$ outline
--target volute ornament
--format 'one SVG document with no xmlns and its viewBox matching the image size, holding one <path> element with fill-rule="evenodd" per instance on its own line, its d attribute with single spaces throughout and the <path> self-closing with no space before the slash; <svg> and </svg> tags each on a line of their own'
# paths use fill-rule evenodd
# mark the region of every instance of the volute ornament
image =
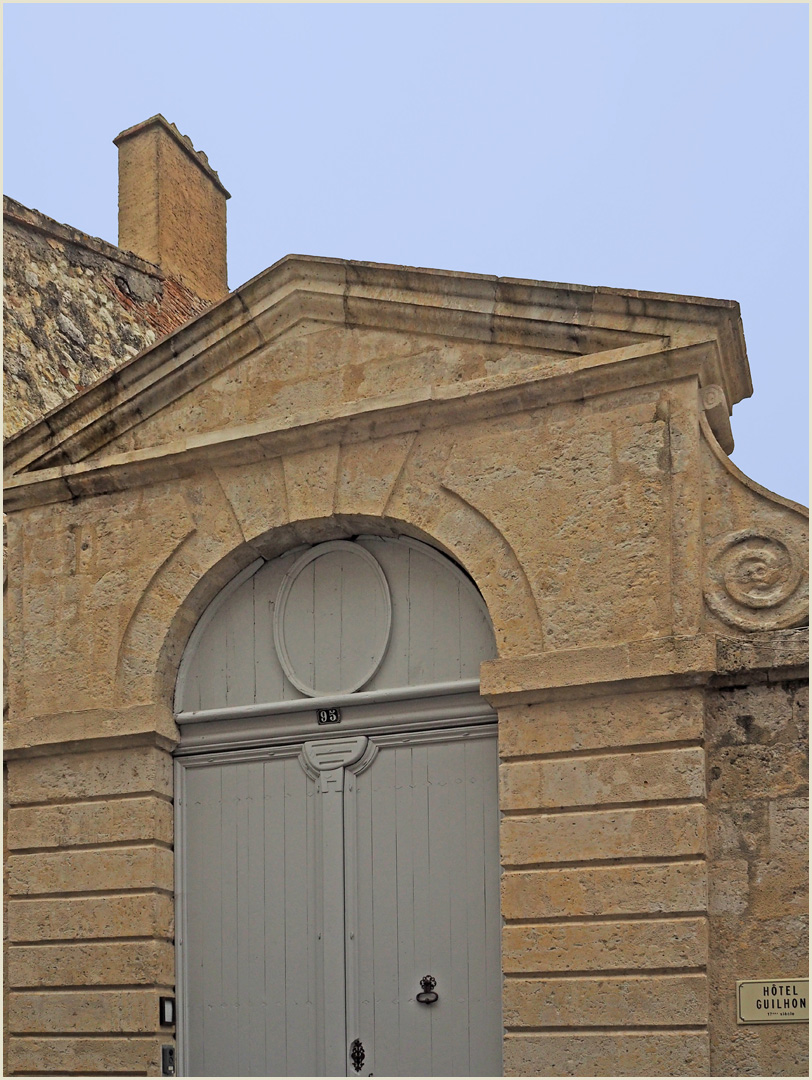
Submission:
<svg viewBox="0 0 812 1080">
<path fill-rule="evenodd" d="M 803 561 L 794 545 L 788 538 L 757 529 L 744 529 L 724 536 L 710 547 L 707 558 L 704 595 L 709 608 L 728 625 L 747 630 L 785 629 L 803 624 L 808 617 L 808 580 Z"/>
</svg>

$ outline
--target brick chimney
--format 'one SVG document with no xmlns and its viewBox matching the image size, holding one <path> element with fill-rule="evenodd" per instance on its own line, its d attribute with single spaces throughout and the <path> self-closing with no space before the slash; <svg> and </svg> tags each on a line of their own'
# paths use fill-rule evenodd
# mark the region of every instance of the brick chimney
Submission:
<svg viewBox="0 0 812 1080">
<path fill-rule="evenodd" d="M 183 135 L 161 115 L 157 115 L 122 132 L 113 140 L 119 151 L 119 246 L 161 267 L 166 275 L 180 280 L 203 300 L 217 301 L 227 294 L 226 231 L 226 201 L 230 196 L 209 164 L 205 154 L 195 150 L 189 138 Z"/>
</svg>

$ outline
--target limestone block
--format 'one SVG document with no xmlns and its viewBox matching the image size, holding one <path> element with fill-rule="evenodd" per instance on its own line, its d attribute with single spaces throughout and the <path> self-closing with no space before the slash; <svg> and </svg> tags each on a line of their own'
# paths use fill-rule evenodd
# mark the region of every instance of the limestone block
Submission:
<svg viewBox="0 0 812 1080">
<path fill-rule="evenodd" d="M 288 518 L 292 521 L 331 516 L 334 510 L 337 474 L 340 448 L 336 445 L 292 455 L 283 459 L 284 480 L 287 496 Z"/>
<path fill-rule="evenodd" d="M 714 801 L 769 797 L 806 795 L 808 790 L 808 726 L 802 699 L 795 683 L 765 684 L 721 690 L 708 694 L 707 741 L 709 768 L 709 799 Z"/>
<path fill-rule="evenodd" d="M 708 910 L 710 914 L 734 914 L 743 912 L 747 909 L 749 885 L 747 860 L 741 859 L 732 859 L 730 860 L 714 860 L 710 868 Z"/>
<path fill-rule="evenodd" d="M 625 754 L 597 755 L 593 757 L 510 763 L 500 766 L 500 806 L 504 810 L 606 805 L 634 801 L 702 798 L 705 793 L 705 754 L 701 747 Z"/>
<path fill-rule="evenodd" d="M 757 853 L 767 854 L 768 832 L 768 807 L 762 799 L 712 802 L 708 809 L 708 849 L 715 859 L 732 860 L 751 857 Z"/>
<path fill-rule="evenodd" d="M 8 814 L 9 847 L 13 849 L 54 847 L 65 848 L 72 846 L 155 839 L 171 845 L 173 836 L 173 815 L 171 802 L 152 796 L 87 803 L 75 803 L 51 806 L 12 808 Z"/>
<path fill-rule="evenodd" d="M 769 978 L 776 973 L 776 962 L 787 977 L 807 977 L 809 954 L 809 926 L 805 911 L 772 918 L 743 918 L 737 914 L 716 915 L 710 918 L 710 929 L 712 948 L 710 969 L 717 986 L 733 985 L 736 979 Z M 718 1015 L 726 1014 L 735 1024 L 735 1002 L 720 993 L 712 1005 Z"/>
<path fill-rule="evenodd" d="M 341 447 L 335 509 L 337 513 L 350 514 L 365 514 L 378 517 L 383 516 L 390 493 L 404 465 L 415 438 L 414 432 L 404 435 L 358 443 L 347 444 Z"/>
<path fill-rule="evenodd" d="M 10 987 L 61 986 L 91 986 L 148 984 L 170 987 L 174 986 L 174 947 L 170 941 L 138 941 L 134 942 L 70 943 L 34 945 L 13 945 L 9 947 L 8 978 Z"/>
<path fill-rule="evenodd" d="M 564 924 L 508 925 L 503 929 L 502 950 L 504 972 L 536 973 L 566 971 L 598 971 L 700 967 L 706 965 L 708 935 L 706 919 L 702 918 L 671 919 L 590 923 L 568 922 Z"/>
<path fill-rule="evenodd" d="M 173 766 L 171 754 L 155 747 L 138 747 L 66 754 L 12 761 L 9 765 L 8 796 L 10 805 L 51 802 L 61 799 L 72 800 L 114 794 L 154 793 L 171 796 L 173 789 Z"/>
<path fill-rule="evenodd" d="M 10 940 L 22 942 L 95 938 L 147 937 L 172 939 L 174 935 L 174 905 L 170 896 L 157 893 L 140 893 L 132 895 L 83 896 L 66 899 L 59 898 L 10 900 L 8 907 L 8 935 Z"/>
<path fill-rule="evenodd" d="M 10 1038 L 6 1066 L 6 1072 L 19 1074 L 42 1073 L 93 1075 L 137 1074 L 155 1076 L 161 1076 L 161 1043 L 167 1041 L 165 1036 L 159 1038 L 147 1036 L 136 1037 L 80 1038 L 54 1036 L 49 1037 Z"/>
<path fill-rule="evenodd" d="M 508 1033 L 504 1045 L 504 1074 L 508 1076 L 701 1076 L 708 1075 L 709 1037 L 707 1033 L 679 1031 L 650 1033 L 629 1031 L 580 1034 L 568 1031 L 545 1034 Z"/>
<path fill-rule="evenodd" d="M 73 850 L 9 856 L 7 870 L 7 887 L 9 896 L 32 896 L 40 894 L 104 891 L 114 892 L 124 889 L 163 889 L 171 892 L 173 888 L 173 853 L 166 848 L 150 846 L 92 850 Z"/>
<path fill-rule="evenodd" d="M 109 740 L 107 746 L 124 745 L 126 739 L 132 742 L 137 738 L 159 736 L 165 744 L 175 745 L 179 740 L 179 731 L 174 721 L 171 709 L 165 705 L 147 705 L 127 708 L 96 709 L 31 717 L 18 715 L 8 721 L 5 733 L 5 751 L 8 758 L 25 756 L 27 750 L 55 744 L 104 739 Z"/>
<path fill-rule="evenodd" d="M 706 676 L 716 671 L 716 639 L 707 634 L 690 638 L 664 637 L 606 646 L 561 649 L 538 655 L 523 655 L 484 662 L 481 669 L 481 692 L 497 705 L 538 701 L 538 691 L 550 688 L 576 687 L 582 692 L 588 684 L 613 683 L 635 679 L 651 679 L 678 674 L 682 679 L 691 675 Z M 501 695 L 516 695 L 515 700 L 501 701 Z"/>
<path fill-rule="evenodd" d="M 243 535 L 249 541 L 262 535 L 269 530 L 287 523 L 287 502 L 283 472 L 281 462 L 277 459 L 243 464 L 237 467 L 215 468 L 215 473 L 238 521 Z"/>
<path fill-rule="evenodd" d="M 593 978 L 509 978 L 505 980 L 503 999 L 503 1019 L 506 1027 L 560 1027 L 705 1025 L 708 1018 L 708 996 L 706 976 L 702 974 Z"/>
<path fill-rule="evenodd" d="M 502 913 L 505 919 L 534 919 L 678 912 L 704 912 L 707 905 L 706 865 L 700 861 L 659 865 L 611 866 L 514 872 L 507 872 L 502 874 Z"/>
<path fill-rule="evenodd" d="M 669 547 L 669 519 L 666 480 L 668 469 L 664 423 L 658 416 L 658 405 L 645 390 L 638 403 L 623 402 L 621 394 L 614 401 L 556 404 L 529 416 L 492 421 L 486 429 L 459 441 L 442 482 L 492 522 L 515 551 L 526 572 L 541 615 L 547 649 L 561 650 L 668 634 L 670 623 L 670 579 L 660 553 Z M 527 506 L 543 507 L 542 514 L 527 514 Z"/>
<path fill-rule="evenodd" d="M 754 918 L 771 919 L 786 915 L 802 915 L 809 911 L 809 888 L 808 884 L 809 866 L 807 857 L 786 856 L 753 861 L 750 866 L 749 899 L 749 912 Z"/>
<path fill-rule="evenodd" d="M 499 711 L 500 753 L 504 758 L 559 753 L 601 748 L 645 745 L 702 738 L 704 723 L 704 703 L 701 689 L 648 693 L 618 694 L 583 699 L 501 707 Z"/>
<path fill-rule="evenodd" d="M 133 990 L 95 991 L 83 989 L 79 991 L 56 991 L 14 992 L 9 995 L 9 1031 L 14 1034 L 72 1033 L 76 1034 L 84 1032 L 134 1034 L 154 1032 L 158 1024 L 158 992 L 150 990 Z"/>
<path fill-rule="evenodd" d="M 659 856 L 689 856 L 703 854 L 705 850 L 705 807 L 698 805 L 654 807 L 520 817 L 504 817 L 501 826 L 501 847 L 503 863 L 507 867 L 608 858 L 655 858 Z"/>
<path fill-rule="evenodd" d="M 808 854 L 809 844 L 809 798 L 780 798 L 770 801 L 768 809 L 768 849 L 770 854 L 776 856 L 804 857 Z"/>
</svg>

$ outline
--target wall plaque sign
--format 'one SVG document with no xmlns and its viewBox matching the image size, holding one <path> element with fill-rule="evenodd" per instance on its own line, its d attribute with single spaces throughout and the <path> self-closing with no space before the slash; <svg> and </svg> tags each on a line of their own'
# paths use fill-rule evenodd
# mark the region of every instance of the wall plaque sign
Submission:
<svg viewBox="0 0 812 1080">
<path fill-rule="evenodd" d="M 757 1023 L 809 1022 L 808 1001 L 809 979 L 782 978 L 767 981 L 747 980 L 737 981 L 737 1018 L 739 1024 Z"/>
</svg>

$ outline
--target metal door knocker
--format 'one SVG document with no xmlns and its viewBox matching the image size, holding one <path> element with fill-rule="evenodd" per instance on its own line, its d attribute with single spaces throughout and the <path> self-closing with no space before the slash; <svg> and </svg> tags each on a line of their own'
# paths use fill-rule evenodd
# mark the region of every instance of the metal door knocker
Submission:
<svg viewBox="0 0 812 1080">
<path fill-rule="evenodd" d="M 432 1004 L 438 1000 L 438 994 L 433 991 L 436 986 L 436 979 L 429 975 L 422 978 L 420 984 L 424 992 L 416 994 L 417 1002 L 428 1005 Z"/>
</svg>

